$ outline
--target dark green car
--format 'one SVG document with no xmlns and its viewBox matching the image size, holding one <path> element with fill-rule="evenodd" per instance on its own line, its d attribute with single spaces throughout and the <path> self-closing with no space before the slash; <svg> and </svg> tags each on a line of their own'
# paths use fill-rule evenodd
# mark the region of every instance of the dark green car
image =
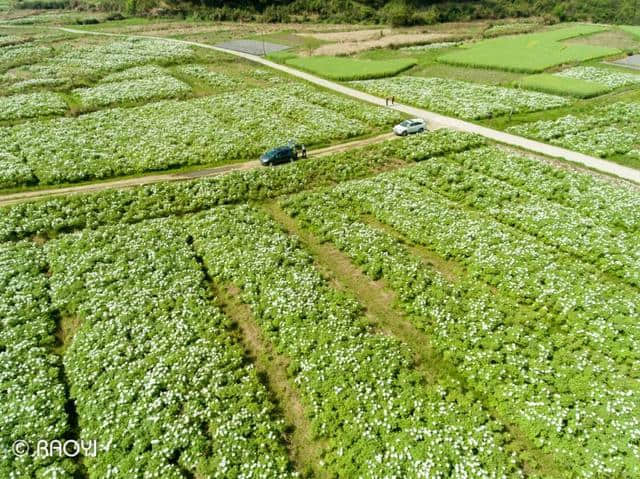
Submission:
<svg viewBox="0 0 640 479">
<path fill-rule="evenodd" d="M 260 161 L 263 166 L 273 166 L 277 164 L 285 163 L 294 161 L 298 159 L 296 148 L 291 146 L 281 146 L 270 150 L 265 153 L 260 157 Z"/>
</svg>

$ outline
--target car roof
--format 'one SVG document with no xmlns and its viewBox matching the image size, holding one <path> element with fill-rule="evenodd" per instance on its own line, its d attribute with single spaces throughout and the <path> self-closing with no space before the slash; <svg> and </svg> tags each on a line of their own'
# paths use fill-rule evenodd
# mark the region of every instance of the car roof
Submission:
<svg viewBox="0 0 640 479">
<path fill-rule="evenodd" d="M 272 148 L 272 149 L 267 151 L 266 153 L 277 153 L 290 150 L 291 148 L 288 146 L 280 146 L 278 147 Z"/>
<path fill-rule="evenodd" d="M 424 122 L 424 120 L 420 118 L 414 118 L 409 121 L 416 122 Z"/>
</svg>

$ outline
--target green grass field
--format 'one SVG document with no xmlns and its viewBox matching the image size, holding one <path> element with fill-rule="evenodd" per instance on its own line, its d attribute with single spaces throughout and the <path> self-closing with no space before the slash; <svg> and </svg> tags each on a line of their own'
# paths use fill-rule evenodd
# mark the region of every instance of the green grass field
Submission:
<svg viewBox="0 0 640 479">
<path fill-rule="evenodd" d="M 467 48 L 462 48 L 456 51 L 441 56 L 439 60 L 445 63 L 466 66 L 492 68 L 503 70 L 531 73 L 537 73 L 554 66 L 614 55 L 620 53 L 618 49 L 602 46 L 584 45 L 563 43 L 563 40 L 589 34 L 605 31 L 606 27 L 587 25 L 574 26 L 545 32 L 514 36 L 507 36 L 481 41 Z"/>
<path fill-rule="evenodd" d="M 553 94 L 577 97 L 578 98 L 589 98 L 601 95 L 611 90 L 608 86 L 600 83 L 573 78 L 567 78 L 544 73 L 536 75 L 524 77 L 517 82 L 517 85 L 523 88 Z"/>
<path fill-rule="evenodd" d="M 361 80 L 388 77 L 395 75 L 414 66 L 417 63 L 415 59 L 409 58 L 404 58 L 384 60 L 363 60 L 345 57 L 316 56 L 318 57 L 300 57 L 287 60 L 286 64 L 333 80 L 342 81 Z"/>
<path fill-rule="evenodd" d="M 624 31 L 638 38 L 640 38 L 640 26 L 639 26 L 620 25 L 619 28 Z"/>
</svg>

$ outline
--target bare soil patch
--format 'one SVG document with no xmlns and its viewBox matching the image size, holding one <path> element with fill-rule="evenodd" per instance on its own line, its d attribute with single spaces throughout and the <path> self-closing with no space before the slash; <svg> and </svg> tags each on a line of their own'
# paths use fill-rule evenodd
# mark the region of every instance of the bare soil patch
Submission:
<svg viewBox="0 0 640 479">
<path fill-rule="evenodd" d="M 449 33 L 393 33 L 389 30 L 362 30 L 364 31 L 341 32 L 321 34 L 309 34 L 309 36 L 326 41 L 331 41 L 326 38 L 335 38 L 335 42 L 327 45 L 323 45 L 313 50 L 313 55 L 346 55 L 377 48 L 384 48 L 394 46 L 402 46 L 443 41 L 449 40 L 453 38 Z"/>
</svg>

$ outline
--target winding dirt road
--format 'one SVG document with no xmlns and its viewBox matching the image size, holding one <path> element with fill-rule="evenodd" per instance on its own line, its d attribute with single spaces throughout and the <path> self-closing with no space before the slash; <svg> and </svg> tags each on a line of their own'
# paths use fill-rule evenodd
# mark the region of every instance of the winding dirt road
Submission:
<svg viewBox="0 0 640 479">
<path fill-rule="evenodd" d="M 151 174 L 132 178 L 105 181 L 68 187 L 45 189 L 21 192 L 0 196 L 0 206 L 5 206 L 16 203 L 47 197 L 58 196 L 70 194 L 95 192 L 110 189 L 121 189 L 161 182 L 185 180 L 216 176 L 230 172 L 246 170 L 262 167 L 257 160 L 243 162 L 183 172 Z M 311 150 L 307 153 L 310 160 L 331 154 L 346 151 L 367 145 L 398 138 L 390 132 L 376 136 L 342 143 L 315 150 Z"/>
</svg>

